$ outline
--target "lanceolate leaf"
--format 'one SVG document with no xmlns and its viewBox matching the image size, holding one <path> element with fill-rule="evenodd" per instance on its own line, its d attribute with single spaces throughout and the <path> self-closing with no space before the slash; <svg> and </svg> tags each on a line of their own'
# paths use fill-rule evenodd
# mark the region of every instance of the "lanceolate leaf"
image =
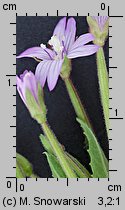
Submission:
<svg viewBox="0 0 125 210">
<path fill-rule="evenodd" d="M 43 146 L 47 152 L 44 152 L 45 156 L 46 154 L 47 160 L 48 161 L 52 174 L 52 176 L 55 178 L 66 178 L 66 176 L 57 158 L 54 153 L 52 148 L 47 138 L 48 137 L 46 137 L 42 134 L 41 133 L 40 138 L 41 142 Z"/>
<path fill-rule="evenodd" d="M 88 152 L 90 156 L 91 162 L 90 160 L 90 164 L 92 169 L 93 174 L 93 178 L 107 178 L 108 176 L 108 161 L 105 156 L 105 155 L 98 142 L 95 136 L 91 130 L 82 120 L 78 119 L 77 120 L 80 124 L 83 129 L 86 136 L 88 140 L 89 146 Z"/>
<path fill-rule="evenodd" d="M 91 175 L 88 171 L 78 160 L 68 153 L 66 152 L 67 157 L 70 163 L 70 165 L 71 163 L 73 167 L 74 165 L 74 170 L 78 168 L 79 170 L 80 171 L 76 170 L 76 172 L 80 179 L 81 178 L 90 178 L 91 176 Z"/>
<path fill-rule="evenodd" d="M 63 177 L 60 175 L 62 175 L 64 174 L 64 172 L 62 173 L 63 170 L 61 166 L 59 167 L 60 164 L 56 156 L 53 151 L 51 146 L 48 140 L 45 136 L 41 134 L 40 137 L 42 143 L 44 147 L 47 152 L 45 152 L 50 167 L 53 175 L 53 177 L 58 178 L 60 177 L 58 176 L 61 176 L 60 179 L 61 178 Z M 81 163 L 75 158 L 65 151 L 65 155 L 70 165 L 75 173 L 76 173 L 78 178 L 88 178 L 92 176 L 89 173 Z M 61 170 L 61 174 L 60 173 L 58 170 Z M 67 177 L 66 176 L 64 177 L 63 178 Z M 60 145 L 61 147 L 61 144 Z"/>
<path fill-rule="evenodd" d="M 16 154 L 16 176 L 17 178 L 21 178 L 30 177 L 33 173 L 32 166 L 28 160 L 24 157 L 21 155 L 17 153 Z"/>
<path fill-rule="evenodd" d="M 46 155 L 46 156 L 50 167 L 52 172 L 52 176 L 55 178 L 66 178 L 66 176 L 62 168 L 63 167 L 61 167 L 59 162 L 55 156 L 46 152 L 43 153 Z"/>
<path fill-rule="evenodd" d="M 41 133 L 39 137 L 44 148 L 49 154 L 53 154 L 54 156 L 54 153 L 52 147 L 49 142 L 47 138 L 47 137 L 42 134 Z"/>
</svg>

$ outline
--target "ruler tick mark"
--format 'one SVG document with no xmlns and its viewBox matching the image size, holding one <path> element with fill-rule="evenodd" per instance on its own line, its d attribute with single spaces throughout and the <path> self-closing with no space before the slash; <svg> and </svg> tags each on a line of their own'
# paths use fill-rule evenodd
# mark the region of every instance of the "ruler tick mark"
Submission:
<svg viewBox="0 0 125 210">
<path fill-rule="evenodd" d="M 17 75 L 7 75 L 5 76 L 10 76 L 15 77 Z"/>
<path fill-rule="evenodd" d="M 17 184 L 18 185 L 17 181 L 17 177 L 16 180 L 16 193 L 17 191 L 17 186 L 18 188 Z"/>
<path fill-rule="evenodd" d="M 117 67 L 116 66 L 112 67 L 112 66 L 108 68 L 110 69 L 117 69 Z"/>
<path fill-rule="evenodd" d="M 110 9 L 108 5 L 108 17 L 110 14 Z"/>
<path fill-rule="evenodd" d="M 9 23 L 12 25 L 16 25 L 16 23 L 14 22 Z"/>
<path fill-rule="evenodd" d="M 67 177 L 67 187 L 69 184 L 69 179 Z"/>
<path fill-rule="evenodd" d="M 122 120 L 124 118 L 120 117 L 122 118 L 108 118 L 111 120 Z"/>
<path fill-rule="evenodd" d="M 123 18 L 123 16 L 108 16 L 111 18 Z"/>
</svg>

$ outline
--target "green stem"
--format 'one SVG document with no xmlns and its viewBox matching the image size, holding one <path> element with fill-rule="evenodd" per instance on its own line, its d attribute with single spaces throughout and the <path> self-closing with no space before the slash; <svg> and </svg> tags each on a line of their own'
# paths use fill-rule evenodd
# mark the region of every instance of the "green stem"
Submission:
<svg viewBox="0 0 125 210">
<path fill-rule="evenodd" d="M 55 136 L 49 127 L 47 123 L 43 123 L 42 126 L 44 133 L 48 139 L 53 149 L 53 150 L 57 157 L 60 163 L 60 164 L 64 171 L 67 176 L 67 178 L 77 178 L 76 174 L 74 172 L 71 168 L 66 158 L 63 150 L 58 142 L 57 138 Z"/>
<path fill-rule="evenodd" d="M 77 92 L 71 80 L 69 79 L 71 78 L 65 78 L 64 80 L 67 90 L 73 106 L 75 110 L 76 114 L 79 119 L 84 120 L 82 121 L 88 125 L 88 127 L 89 127 L 93 130 L 92 126 L 89 120 L 83 105 L 82 104 Z"/>
<path fill-rule="evenodd" d="M 109 133 L 109 86 L 108 75 L 105 59 L 104 52 L 102 47 L 101 46 L 97 53 L 97 68 L 98 74 L 99 84 L 101 99 L 103 110 L 105 121 L 106 126 L 107 134 Z"/>
</svg>

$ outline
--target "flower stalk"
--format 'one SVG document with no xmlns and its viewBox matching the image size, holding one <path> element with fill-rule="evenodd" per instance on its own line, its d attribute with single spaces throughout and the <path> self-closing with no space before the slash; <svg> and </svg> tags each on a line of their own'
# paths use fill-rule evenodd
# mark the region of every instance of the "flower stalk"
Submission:
<svg viewBox="0 0 125 210">
<path fill-rule="evenodd" d="M 64 171 L 68 178 L 77 178 L 77 176 L 73 170 L 71 169 L 68 161 L 65 156 L 65 154 L 62 148 L 58 142 L 57 138 L 56 137 L 52 131 L 51 130 L 48 124 L 47 123 L 46 121 L 45 123 L 44 123 L 41 125 L 44 133 L 48 139 L 54 151 L 54 152 L 56 155 Z"/>
<path fill-rule="evenodd" d="M 101 100 L 104 114 L 105 122 L 106 126 L 107 134 L 109 133 L 109 86 L 108 75 L 105 59 L 104 52 L 102 47 L 100 47 L 100 49 L 98 51 L 96 55 L 97 55 L 97 67 L 99 83 L 100 91 Z"/>
<path fill-rule="evenodd" d="M 94 38 L 93 43 L 98 45 L 100 47 L 96 53 L 97 61 L 97 68 L 99 84 L 100 94 L 103 110 L 107 134 L 109 133 L 109 87 L 108 74 L 105 59 L 103 48 L 104 45 L 108 35 L 109 23 L 109 17 L 107 16 L 98 16 L 100 17 L 92 16 L 93 17 L 88 16 L 87 19 L 88 24 L 89 26 L 90 32 L 94 35 L 95 39 Z"/>
<path fill-rule="evenodd" d="M 72 104 L 74 108 L 76 114 L 78 118 L 79 118 L 89 126 L 87 127 L 89 127 L 93 130 L 92 126 L 86 113 L 86 111 L 83 104 L 82 103 L 76 89 L 73 84 L 70 78 L 70 74 L 72 69 L 71 63 L 71 59 L 69 59 L 65 56 L 64 60 L 60 74 L 61 77 L 64 82 L 68 93 Z"/>
<path fill-rule="evenodd" d="M 77 92 L 70 78 L 65 78 L 67 79 L 64 79 L 65 84 L 70 98 L 76 114 L 78 118 L 80 118 L 82 120 L 92 129 L 92 126 L 89 120 L 84 107 L 82 104 Z"/>
</svg>

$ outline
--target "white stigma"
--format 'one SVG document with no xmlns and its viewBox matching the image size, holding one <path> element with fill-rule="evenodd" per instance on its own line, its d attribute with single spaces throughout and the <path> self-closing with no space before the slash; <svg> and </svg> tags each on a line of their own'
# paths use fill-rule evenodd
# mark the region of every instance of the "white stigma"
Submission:
<svg viewBox="0 0 125 210">
<path fill-rule="evenodd" d="M 48 43 L 48 44 L 52 46 L 55 52 L 57 52 L 57 54 L 62 52 L 63 51 L 63 47 L 60 42 L 57 36 L 53 35 L 55 36 L 52 36 Z"/>
<path fill-rule="evenodd" d="M 41 44 L 40 46 L 42 49 L 46 49 L 46 45 L 45 44 Z"/>
</svg>

